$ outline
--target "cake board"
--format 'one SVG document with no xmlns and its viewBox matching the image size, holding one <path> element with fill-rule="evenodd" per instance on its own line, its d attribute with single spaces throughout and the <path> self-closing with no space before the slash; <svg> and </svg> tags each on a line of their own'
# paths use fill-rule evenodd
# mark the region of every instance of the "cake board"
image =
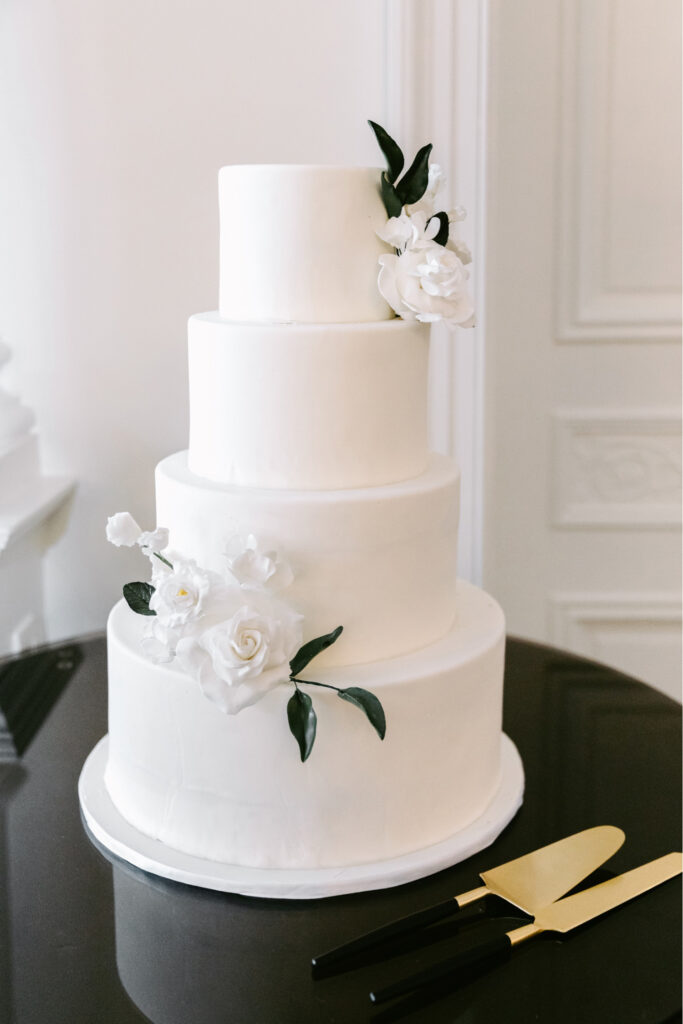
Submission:
<svg viewBox="0 0 683 1024">
<path fill-rule="evenodd" d="M 194 886 L 248 896 L 283 899 L 315 899 L 392 887 L 422 878 L 459 863 L 490 845 L 512 819 L 521 805 L 524 791 L 524 773 L 521 759 L 513 742 L 503 733 L 501 743 L 501 779 L 497 792 L 482 815 L 463 829 L 441 842 L 391 859 L 349 866 L 313 869 L 265 869 L 226 864 L 189 855 L 173 849 L 135 829 L 117 811 L 105 787 L 104 775 L 108 754 L 108 736 L 103 737 L 91 752 L 81 772 L 78 788 L 80 802 L 86 825 L 95 840 L 118 857 L 149 873 Z"/>
</svg>

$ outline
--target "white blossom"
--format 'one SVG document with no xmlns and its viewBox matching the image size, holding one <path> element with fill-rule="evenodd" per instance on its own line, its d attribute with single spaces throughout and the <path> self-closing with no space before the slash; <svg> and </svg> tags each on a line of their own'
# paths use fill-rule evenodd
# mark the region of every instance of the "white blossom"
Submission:
<svg viewBox="0 0 683 1024">
<path fill-rule="evenodd" d="M 203 631 L 181 639 L 177 645 L 177 657 L 182 667 L 197 680 L 205 696 L 220 707 L 226 714 L 235 714 L 263 698 L 270 690 L 290 677 L 289 663 L 302 643 L 301 617 L 282 601 L 264 592 L 252 591 L 242 595 L 249 598 L 239 605 L 230 618 L 221 620 Z"/>
<path fill-rule="evenodd" d="M 159 624 L 171 629 L 176 629 L 198 618 L 203 614 L 212 584 L 212 574 L 198 568 L 195 562 L 190 560 L 174 559 L 173 569 L 166 567 L 155 568 L 154 580 L 155 588 L 149 603 L 150 609 L 155 612 Z"/>
<path fill-rule="evenodd" d="M 108 518 L 106 528 L 106 534 L 107 540 L 116 546 L 122 546 L 131 547 L 137 543 L 142 531 L 135 519 L 127 512 L 120 512 Z"/>
<path fill-rule="evenodd" d="M 384 254 L 379 258 L 380 268 L 378 283 L 380 292 L 396 313 L 405 319 L 426 322 L 444 321 L 450 326 L 472 326 L 474 311 L 468 288 L 468 274 L 461 260 L 452 250 L 433 242 L 426 242 L 414 248 L 408 248 L 400 254 Z"/>
<path fill-rule="evenodd" d="M 241 535 L 234 535 L 228 542 L 225 552 L 230 572 L 240 585 L 246 587 L 261 587 L 267 585 L 269 589 L 278 590 L 290 585 L 293 579 L 293 574 L 289 565 L 276 551 L 263 551 L 254 535 L 250 533 L 246 539 Z"/>
<path fill-rule="evenodd" d="M 432 240 L 439 231 L 440 223 L 436 217 L 428 221 L 427 216 L 424 212 L 418 211 L 411 215 L 406 212 L 407 208 L 405 207 L 400 215 L 389 219 L 383 229 L 377 232 L 378 237 L 394 248 L 400 251 L 416 246 L 422 242 Z"/>
</svg>

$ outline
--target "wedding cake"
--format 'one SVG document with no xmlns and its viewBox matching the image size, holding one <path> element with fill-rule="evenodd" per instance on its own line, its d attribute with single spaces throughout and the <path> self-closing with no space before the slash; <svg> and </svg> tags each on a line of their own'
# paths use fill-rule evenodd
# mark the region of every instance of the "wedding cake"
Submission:
<svg viewBox="0 0 683 1024">
<path fill-rule="evenodd" d="M 447 236 L 460 214 L 434 210 L 441 175 L 422 150 L 401 181 L 390 138 L 374 125 L 390 169 L 323 166 L 228 166 L 220 170 L 220 309 L 189 320 L 189 449 L 164 459 L 156 469 L 157 530 L 144 532 L 127 512 L 110 518 L 107 536 L 116 544 L 137 544 L 152 563 L 152 582 L 128 584 L 108 623 L 109 729 L 103 778 L 107 796 L 123 822 L 162 850 L 211 864 L 305 876 L 422 858 L 419 874 L 443 865 L 424 856 L 486 819 L 501 787 L 504 616 L 492 597 L 455 577 L 460 478 L 456 463 L 427 449 L 427 386 L 429 322 L 472 323 L 464 247 Z M 520 786 L 486 840 L 509 820 L 520 800 Z"/>
</svg>

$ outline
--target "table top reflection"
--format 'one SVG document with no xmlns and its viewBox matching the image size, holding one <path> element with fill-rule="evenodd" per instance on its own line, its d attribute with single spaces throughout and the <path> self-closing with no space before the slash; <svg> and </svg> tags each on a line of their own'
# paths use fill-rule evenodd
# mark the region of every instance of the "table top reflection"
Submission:
<svg viewBox="0 0 683 1024">
<path fill-rule="evenodd" d="M 453 922 L 435 926 L 421 945 L 413 943 L 319 980 L 311 976 L 310 957 L 380 924 L 476 886 L 478 873 L 570 833 L 602 823 L 624 828 L 626 842 L 595 881 L 681 847 L 680 706 L 648 687 L 607 668 L 543 646 L 510 639 L 507 652 L 504 726 L 525 761 L 526 791 L 523 808 L 492 846 L 462 863 L 422 881 L 383 891 L 311 901 L 264 900 L 210 892 L 150 876 L 100 850 L 87 836 L 78 808 L 77 781 L 84 760 L 106 730 L 106 656 L 104 638 L 98 637 L 0 662 L 0 718 L 15 726 L 17 759 L 0 764 L 0 1024 L 124 1024 L 148 1020 L 156 1024 L 356 1024 L 363 1021 L 453 1022 L 669 1024 L 681 1018 L 681 890 L 678 878 L 567 936 L 547 935 L 517 950 L 507 963 L 473 973 L 430 1001 L 415 997 L 381 1010 L 372 1008 L 367 992 L 456 952 L 463 940 Z M 513 909 L 490 896 L 481 909 L 476 936 L 498 934 L 522 922 Z"/>
</svg>

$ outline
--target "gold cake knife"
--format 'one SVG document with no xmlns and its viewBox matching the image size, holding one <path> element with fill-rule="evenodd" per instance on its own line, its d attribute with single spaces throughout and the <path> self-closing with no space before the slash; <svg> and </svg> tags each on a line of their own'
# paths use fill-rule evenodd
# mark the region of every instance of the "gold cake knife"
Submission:
<svg viewBox="0 0 683 1024">
<path fill-rule="evenodd" d="M 541 908 L 563 896 L 612 856 L 623 844 L 625 837 L 622 829 L 606 825 L 591 828 L 572 835 L 480 874 L 484 885 L 385 925 L 312 959 L 312 965 L 316 970 L 333 964 L 450 916 L 463 907 L 489 894 L 497 895 L 532 916 Z"/>
<path fill-rule="evenodd" d="M 455 972 L 484 961 L 490 962 L 507 958 L 514 946 L 545 931 L 565 933 L 617 907 L 681 873 L 683 869 L 683 854 L 674 852 L 546 906 L 537 912 L 534 921 L 470 948 L 432 967 L 369 994 L 371 1001 L 377 1004 L 412 991 L 427 989 L 443 981 Z"/>
</svg>

